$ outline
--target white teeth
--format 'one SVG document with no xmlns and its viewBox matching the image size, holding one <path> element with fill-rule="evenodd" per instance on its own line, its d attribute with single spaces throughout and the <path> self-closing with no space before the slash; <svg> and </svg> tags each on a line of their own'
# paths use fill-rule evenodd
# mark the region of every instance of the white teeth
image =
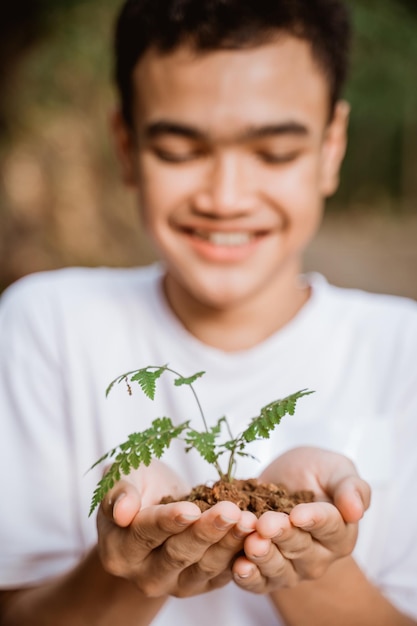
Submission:
<svg viewBox="0 0 417 626">
<path fill-rule="evenodd" d="M 195 233 L 200 237 L 206 240 L 215 245 L 220 246 L 238 246 L 246 244 L 252 239 L 252 235 L 250 233 L 242 232 L 204 232 L 200 231 Z"/>
</svg>

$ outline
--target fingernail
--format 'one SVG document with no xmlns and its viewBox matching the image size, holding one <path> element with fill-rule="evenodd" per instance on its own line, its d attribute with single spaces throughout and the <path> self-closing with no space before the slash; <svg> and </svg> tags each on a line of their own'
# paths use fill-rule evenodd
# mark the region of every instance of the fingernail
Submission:
<svg viewBox="0 0 417 626">
<path fill-rule="evenodd" d="M 250 578 L 253 574 L 254 573 L 254 569 L 252 568 L 244 572 L 239 573 L 235 573 L 233 574 L 235 579 L 238 580 L 242 580 Z"/>
<path fill-rule="evenodd" d="M 181 526 L 187 526 L 191 524 L 199 519 L 199 515 L 191 515 L 179 514 L 175 519 L 176 523 Z"/>
<path fill-rule="evenodd" d="M 236 523 L 236 520 L 233 520 L 222 515 L 219 515 L 214 521 L 214 525 L 217 529 L 221 530 L 225 530 L 230 527 Z"/>
<path fill-rule="evenodd" d="M 254 529 L 246 528 L 235 527 L 233 531 L 233 534 L 236 539 L 243 539 L 253 532 Z"/>
<path fill-rule="evenodd" d="M 310 520 L 301 525 L 299 527 L 304 530 L 310 530 L 315 527 L 315 522 L 314 520 Z"/>
<path fill-rule="evenodd" d="M 114 515 L 115 510 L 120 502 L 126 497 L 126 493 L 125 492 L 121 492 L 113 503 L 110 502 L 111 507 L 112 505 L 112 511 Z"/>
<path fill-rule="evenodd" d="M 362 508 L 363 508 L 364 504 L 361 496 L 359 492 L 355 491 L 354 496 L 354 498 L 356 502 L 356 504 Z"/>
</svg>

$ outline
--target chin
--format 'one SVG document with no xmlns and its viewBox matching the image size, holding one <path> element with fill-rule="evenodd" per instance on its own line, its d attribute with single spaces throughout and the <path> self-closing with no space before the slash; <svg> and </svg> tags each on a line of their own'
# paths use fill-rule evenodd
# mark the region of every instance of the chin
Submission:
<svg viewBox="0 0 417 626">
<path fill-rule="evenodd" d="M 205 267 L 203 271 L 193 271 L 192 264 L 190 269 L 180 268 L 167 265 L 168 269 L 166 286 L 173 301 L 179 298 L 184 302 L 188 301 L 189 305 L 199 307 L 220 311 L 234 308 L 249 301 L 263 289 L 258 276 L 254 279 L 253 272 L 249 273 L 240 268 L 222 267 L 209 268 Z"/>
<path fill-rule="evenodd" d="M 236 289 L 235 285 L 233 289 L 226 287 L 220 287 L 217 285 L 213 288 L 193 291 L 192 297 L 202 306 L 219 312 L 223 311 L 230 310 L 242 304 L 251 298 L 249 292 Z"/>
</svg>

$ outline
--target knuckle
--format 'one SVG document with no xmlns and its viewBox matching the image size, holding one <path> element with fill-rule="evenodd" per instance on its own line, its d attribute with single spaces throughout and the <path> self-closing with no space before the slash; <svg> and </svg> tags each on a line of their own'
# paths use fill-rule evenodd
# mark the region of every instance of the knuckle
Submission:
<svg viewBox="0 0 417 626">
<path fill-rule="evenodd" d="M 213 578 L 219 574 L 219 566 L 216 566 L 216 564 L 203 560 L 198 563 L 197 567 L 198 573 L 205 578 L 209 579 Z"/>
<path fill-rule="evenodd" d="M 333 519 L 327 524 L 325 528 L 325 532 L 323 532 L 323 537 L 325 536 L 326 543 L 337 543 L 340 541 L 342 534 L 344 534 L 346 528 L 344 522 L 338 517 Z"/>
<path fill-rule="evenodd" d="M 301 547 L 297 548 L 283 548 L 281 549 L 281 553 L 284 557 L 286 559 L 290 561 L 295 561 L 299 560 L 303 558 L 305 554 L 305 547 Z"/>
<path fill-rule="evenodd" d="M 351 537 L 346 543 L 342 543 L 340 547 L 338 556 L 342 557 L 346 557 L 350 555 L 352 552 L 354 548 L 356 543 L 357 536 L 355 533 L 355 536 Z"/>
<path fill-rule="evenodd" d="M 169 541 L 164 543 L 163 553 L 165 562 L 173 569 L 177 569 L 181 570 L 186 568 L 190 563 L 189 557 L 183 550 L 179 550 L 177 546 L 173 543 Z"/>
<path fill-rule="evenodd" d="M 133 535 L 132 539 L 134 543 L 139 545 L 147 551 L 151 552 L 156 546 L 155 538 L 147 533 L 145 529 L 138 525 L 132 528 Z"/>
<path fill-rule="evenodd" d="M 286 586 L 288 586 L 288 581 L 291 577 L 288 576 L 288 564 L 283 560 L 282 560 L 277 564 L 275 566 L 272 574 L 272 578 L 277 579 L 281 581 L 285 581 L 286 582 Z"/>
<path fill-rule="evenodd" d="M 316 563 L 310 566 L 305 573 L 304 577 L 308 580 L 316 580 L 320 578 L 324 575 L 328 568 L 328 563 L 320 562 L 321 563 Z"/>
<path fill-rule="evenodd" d="M 108 573 L 116 577 L 122 576 L 124 572 L 124 569 L 121 564 L 120 559 L 107 553 L 101 556 L 101 562 L 104 570 Z"/>
<path fill-rule="evenodd" d="M 140 590 L 146 597 L 151 598 L 157 598 L 165 595 L 166 591 L 158 580 L 147 578 L 146 580 L 137 585 Z"/>
<path fill-rule="evenodd" d="M 208 582 L 209 589 L 212 590 L 222 587 L 228 583 L 232 580 L 232 574 L 231 570 L 227 570 L 211 578 Z"/>
<path fill-rule="evenodd" d="M 259 595 L 264 594 L 266 591 L 265 584 L 258 581 L 254 581 L 245 579 L 240 579 L 236 581 L 239 587 L 243 589 L 248 592 Z"/>
<path fill-rule="evenodd" d="M 190 594 L 185 587 L 178 586 L 178 587 L 173 590 L 170 594 L 172 596 L 179 599 L 183 599 L 188 597 L 191 595 Z"/>
<path fill-rule="evenodd" d="M 306 558 L 306 556 L 310 551 L 312 547 L 311 539 L 309 535 L 306 535 L 297 541 L 289 541 L 279 546 L 279 551 L 283 557 L 287 560 L 292 561 L 296 561 L 301 560 Z"/>
</svg>

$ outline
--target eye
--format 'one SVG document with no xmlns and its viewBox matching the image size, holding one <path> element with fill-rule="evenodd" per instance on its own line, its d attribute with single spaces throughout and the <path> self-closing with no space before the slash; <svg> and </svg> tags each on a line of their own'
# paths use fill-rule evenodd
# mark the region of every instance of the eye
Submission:
<svg viewBox="0 0 417 626">
<path fill-rule="evenodd" d="M 155 157 L 159 160 L 168 163 L 177 164 L 186 163 L 198 159 L 204 155 L 205 151 L 205 146 L 202 142 L 192 138 L 185 137 L 181 135 L 167 133 L 154 138 L 149 142 L 148 147 Z"/>
<path fill-rule="evenodd" d="M 185 163 L 199 158 L 203 156 L 203 151 L 194 149 L 180 150 L 172 150 L 153 146 L 153 152 L 159 160 L 164 161 L 170 163 Z"/>
<path fill-rule="evenodd" d="M 288 163 L 293 161 L 297 158 L 300 153 L 298 150 L 287 151 L 277 152 L 273 152 L 265 150 L 261 150 L 256 153 L 259 159 L 268 164 L 283 164 Z"/>
</svg>

